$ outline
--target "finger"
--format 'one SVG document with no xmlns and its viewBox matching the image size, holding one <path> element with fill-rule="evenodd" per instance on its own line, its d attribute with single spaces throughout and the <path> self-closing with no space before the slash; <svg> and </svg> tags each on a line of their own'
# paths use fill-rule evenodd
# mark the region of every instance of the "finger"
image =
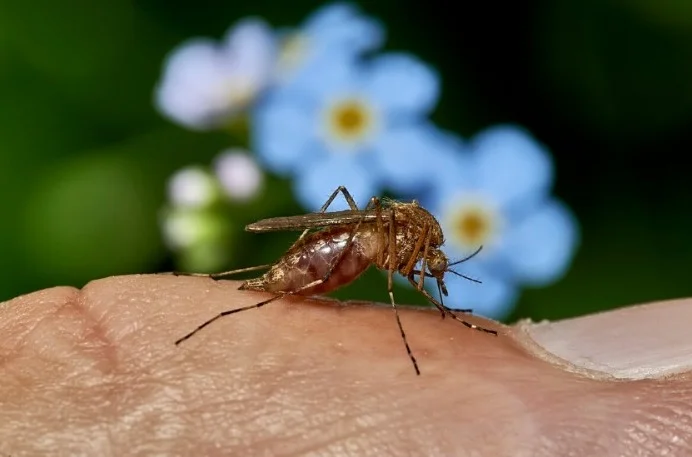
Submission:
<svg viewBox="0 0 692 457">
<path fill-rule="evenodd" d="M 265 294 L 235 291 L 237 284 L 199 279 L 148 276 L 115 278 L 91 283 L 81 294 L 60 289 L 25 297 L 1 307 L 0 325 L 37 320 L 45 324 L 25 326 L 24 337 L 1 343 L 3 386 L 0 391 L 0 414 L 15 421 L 0 420 L 1 427 L 17 440 L 0 444 L 2 452 L 16 451 L 23 442 L 33 450 L 43 442 L 38 437 L 51 436 L 65 448 L 81 449 L 96 442 L 120 451 L 138 448 L 173 454 L 199 452 L 244 455 L 312 452 L 361 455 L 365 453 L 444 455 L 561 455 L 556 449 L 598 450 L 597 455 L 626 455 L 620 441 L 635 425 L 651 399 L 688 398 L 686 379 L 647 381 L 627 385 L 574 375 L 530 355 L 506 328 L 497 338 L 464 328 L 432 311 L 402 310 L 402 320 L 423 373 L 417 378 L 408 362 L 390 309 L 312 300 L 280 300 L 267 307 L 219 320 L 178 348 L 172 342 L 217 312 L 266 298 Z M 41 371 L 45 360 L 49 367 L 68 357 L 63 370 Z M 59 310 L 78 310 L 67 325 Z M 31 307 L 32 301 L 45 303 L 49 295 L 54 305 Z M 48 331 L 40 325 L 59 328 Z"/>
<path fill-rule="evenodd" d="M 667 376 L 692 370 L 692 335 L 689 324 L 692 319 L 692 299 L 682 299 L 635 306 L 547 324 L 534 324 L 523 322 L 517 327 L 529 345 L 542 348 L 538 355 L 547 357 L 554 361 L 567 361 L 571 366 L 587 373 L 595 371 L 607 374 L 618 379 L 642 379 Z"/>
</svg>

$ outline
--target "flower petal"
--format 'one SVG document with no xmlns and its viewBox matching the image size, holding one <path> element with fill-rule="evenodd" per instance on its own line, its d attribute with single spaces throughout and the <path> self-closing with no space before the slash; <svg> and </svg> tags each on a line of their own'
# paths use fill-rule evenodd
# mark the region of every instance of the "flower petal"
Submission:
<svg viewBox="0 0 692 457">
<path fill-rule="evenodd" d="M 364 208 L 372 196 L 379 193 L 379 184 L 371 171 L 364 167 L 352 156 L 344 154 L 329 154 L 318 160 L 306 165 L 295 179 L 295 193 L 300 203 L 310 211 L 318 211 L 334 190 L 341 185 L 345 186 L 351 194 L 359 208 Z M 349 207 L 343 198 L 339 197 L 329 206 L 329 211 L 349 209 Z"/>
<path fill-rule="evenodd" d="M 469 267 L 464 269 L 463 273 L 472 278 L 483 281 L 479 284 L 448 273 L 445 277 L 445 282 L 450 296 L 445 299 L 445 305 L 453 309 L 472 309 L 475 314 L 495 319 L 501 319 L 509 315 L 513 309 L 518 298 L 518 291 L 514 284 L 494 275 L 489 271 L 485 271 L 477 266 Z"/>
<path fill-rule="evenodd" d="M 260 190 L 263 182 L 263 175 L 261 170 L 253 158 L 245 150 L 234 148 L 229 148 L 214 159 L 214 170 L 221 186 L 229 198 L 238 201 L 247 201 L 255 197 Z"/>
<path fill-rule="evenodd" d="M 295 172 L 300 167 L 314 159 L 317 141 L 317 122 L 314 113 L 309 110 L 301 100 L 295 97 L 278 95 L 264 100 L 256 107 L 252 124 L 253 132 L 252 136 L 253 148 L 262 162 L 272 171 L 279 174 L 285 174 Z"/>
<path fill-rule="evenodd" d="M 432 189 L 419 199 L 422 203 L 437 215 L 441 215 L 447 204 L 447 200 L 462 191 L 471 187 L 473 183 L 472 162 L 468 147 L 460 137 L 452 133 L 438 130 L 436 137 L 437 162 Z"/>
<path fill-rule="evenodd" d="M 508 231 L 505 246 L 505 253 L 509 265 L 515 273 L 517 280 L 536 286 L 547 285 L 564 275 L 573 257 L 579 239 L 577 222 L 572 213 L 561 203 L 552 199 Z"/>
<path fill-rule="evenodd" d="M 192 208 L 208 206 L 214 203 L 220 195 L 217 181 L 208 171 L 196 166 L 189 166 L 178 171 L 168 179 L 168 197 L 173 206 Z"/>
<path fill-rule="evenodd" d="M 395 190 L 402 196 L 414 196 L 427 208 L 440 216 L 450 197 L 471 186 L 473 181 L 471 161 L 467 147 L 459 136 L 427 124 L 393 129 L 383 133 L 381 139 L 375 143 L 376 151 L 375 158 L 388 188 Z M 420 186 L 421 181 L 426 184 Z"/>
<path fill-rule="evenodd" d="M 311 58 L 298 67 L 280 84 L 283 89 L 294 91 L 312 100 L 321 101 L 335 93 L 352 92 L 358 79 L 360 68 L 353 56 L 346 52 L 335 50 L 334 52 Z"/>
<path fill-rule="evenodd" d="M 548 191 L 553 181 L 553 168 L 551 158 L 545 148 L 539 144 L 522 129 L 512 126 L 499 126 L 490 128 L 479 134 L 473 139 L 472 146 L 473 153 L 476 157 L 476 168 L 477 182 L 482 191 L 495 198 L 499 205 L 505 206 L 533 204 L 536 199 L 541 199 Z"/>
<path fill-rule="evenodd" d="M 440 173 L 447 172 L 451 174 L 462 173 L 463 165 L 459 157 L 461 151 L 460 144 L 454 144 L 455 138 L 450 136 L 427 123 L 383 131 L 374 144 L 375 151 L 374 158 L 379 168 L 386 187 L 401 195 L 407 196 L 421 193 L 440 181 Z"/>
<path fill-rule="evenodd" d="M 256 18 L 248 18 L 239 22 L 229 29 L 224 40 L 223 54 L 237 73 L 254 82 L 256 86 L 261 87 L 267 84 L 276 64 L 276 40 L 274 34 L 265 22 Z"/>
<path fill-rule="evenodd" d="M 364 83 L 368 94 L 381 105 L 393 122 L 415 115 L 427 114 L 437 102 L 439 95 L 440 87 L 439 76 L 436 71 L 411 55 L 400 53 L 389 53 L 372 60 Z"/>
<path fill-rule="evenodd" d="M 353 52 L 360 52 L 372 50 L 382 45 L 384 38 L 384 27 L 378 21 L 364 16 L 351 4 L 338 2 L 324 7 L 318 10 L 310 16 L 303 26 L 303 32 L 309 34 L 311 42 L 316 46 L 315 53 L 332 52 L 336 47 L 342 47 Z"/>
<path fill-rule="evenodd" d="M 164 63 L 164 73 L 161 81 L 156 88 L 156 104 L 161 112 L 173 120 L 190 128 L 203 129 L 213 127 L 218 114 L 226 112 L 228 107 L 221 104 L 215 99 L 214 88 L 221 86 L 227 77 L 215 48 L 215 43 L 210 40 L 202 39 L 195 39 L 187 42 L 172 51 Z"/>
<path fill-rule="evenodd" d="M 185 42 L 170 53 L 164 64 L 163 77 L 156 89 L 156 104 L 167 117 L 190 128 L 202 130 L 217 127 L 238 111 L 245 108 L 268 83 L 276 60 L 273 35 L 263 22 L 253 19 L 247 19 L 230 28 L 224 47 L 208 39 L 195 39 Z"/>
</svg>

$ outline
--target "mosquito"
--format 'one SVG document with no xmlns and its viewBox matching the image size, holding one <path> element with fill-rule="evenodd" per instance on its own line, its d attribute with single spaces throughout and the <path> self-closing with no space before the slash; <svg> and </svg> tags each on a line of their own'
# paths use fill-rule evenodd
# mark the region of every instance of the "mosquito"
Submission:
<svg viewBox="0 0 692 457">
<path fill-rule="evenodd" d="M 478 282 L 450 268 L 475 256 L 481 249 L 458 261 L 450 262 L 440 248 L 444 241 L 442 229 L 434 216 L 415 201 L 408 203 L 372 197 L 364 210 L 359 209 L 348 190 L 341 185 L 332 193 L 318 213 L 265 219 L 246 226 L 246 231 L 259 233 L 277 231 L 304 230 L 298 239 L 276 263 L 211 274 L 189 273 L 175 273 L 179 275 L 207 277 L 218 281 L 239 273 L 267 269 L 262 276 L 244 281 L 238 289 L 274 293 L 273 297 L 252 305 L 224 311 L 204 322 L 195 329 L 174 343 L 178 345 L 215 321 L 225 316 L 264 306 L 283 297 L 294 295 L 306 296 L 324 294 L 351 283 L 372 265 L 388 272 L 388 293 L 402 339 L 416 374 L 420 375 L 418 364 L 408 343 L 393 294 L 393 276 L 395 271 L 404 277 L 441 312 L 442 319 L 448 315 L 469 328 L 496 335 L 496 331 L 467 322 L 444 304 L 442 297 L 448 295 L 443 276 L 450 273 Z M 326 212 L 339 193 L 343 196 L 349 206 L 349 210 Z M 425 278 L 434 278 L 441 298 L 438 302 L 424 287 Z M 463 309 L 459 313 L 471 313 L 471 309 Z"/>
</svg>

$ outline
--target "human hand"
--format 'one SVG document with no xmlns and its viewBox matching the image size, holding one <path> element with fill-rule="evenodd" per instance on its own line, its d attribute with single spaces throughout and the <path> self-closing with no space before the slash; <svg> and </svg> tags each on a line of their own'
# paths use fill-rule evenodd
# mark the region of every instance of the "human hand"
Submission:
<svg viewBox="0 0 692 457">
<path fill-rule="evenodd" d="M 390 307 L 301 298 L 282 299 L 263 308 L 223 318 L 179 346 L 172 343 L 220 311 L 255 303 L 268 295 L 236 290 L 238 283 L 197 278 L 151 275 L 115 277 L 92 282 L 81 290 L 65 287 L 44 290 L 0 304 L 0 455 L 262 455 L 591 456 L 692 455 L 692 333 L 689 329 L 692 300 L 658 303 L 560 323 L 506 327 L 470 316 L 469 321 L 500 330 L 497 337 L 468 329 L 451 319 L 441 320 L 438 311 L 400 308 L 402 322 L 423 374 L 415 376 Z"/>
</svg>

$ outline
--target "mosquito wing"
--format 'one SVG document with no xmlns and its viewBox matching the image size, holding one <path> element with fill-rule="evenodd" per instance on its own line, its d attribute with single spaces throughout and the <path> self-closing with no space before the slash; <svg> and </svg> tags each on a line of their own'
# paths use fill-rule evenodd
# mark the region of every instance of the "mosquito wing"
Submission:
<svg viewBox="0 0 692 457">
<path fill-rule="evenodd" d="M 279 217 L 264 219 L 246 226 L 245 230 L 251 232 L 292 231 L 292 230 L 299 231 L 307 229 L 318 228 L 329 226 L 354 224 L 359 221 L 366 222 L 371 222 L 376 220 L 377 216 L 376 210 L 373 209 L 369 210 L 361 210 L 357 211 L 351 210 L 338 211 L 322 213 L 314 213 L 285 217 Z M 383 221 L 387 221 L 389 217 L 389 212 L 380 212 Z"/>
</svg>

